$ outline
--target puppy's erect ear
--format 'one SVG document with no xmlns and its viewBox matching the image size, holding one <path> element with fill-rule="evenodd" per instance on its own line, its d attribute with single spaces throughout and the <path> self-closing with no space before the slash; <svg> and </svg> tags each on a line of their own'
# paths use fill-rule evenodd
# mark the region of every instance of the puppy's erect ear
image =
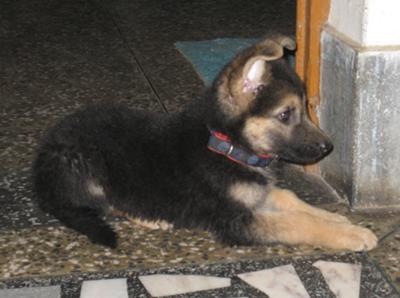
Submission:
<svg viewBox="0 0 400 298">
<path fill-rule="evenodd" d="M 257 95 L 259 91 L 271 81 L 271 73 L 268 61 L 276 60 L 282 57 L 284 53 L 284 48 L 294 50 L 296 46 L 295 41 L 289 37 L 280 35 L 275 35 L 267 38 L 237 55 L 224 70 L 219 77 L 218 84 L 218 98 L 223 107 L 231 114 L 237 115 L 244 110 L 248 105 Z"/>
</svg>

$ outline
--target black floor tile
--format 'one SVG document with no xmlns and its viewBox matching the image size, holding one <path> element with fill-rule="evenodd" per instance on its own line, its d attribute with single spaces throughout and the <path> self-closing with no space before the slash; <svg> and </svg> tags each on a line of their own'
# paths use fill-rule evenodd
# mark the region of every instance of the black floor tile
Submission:
<svg viewBox="0 0 400 298">
<path fill-rule="evenodd" d="M 202 82 L 190 65 L 174 47 L 174 42 L 187 40 L 191 41 L 211 39 L 223 37 L 261 37 L 268 31 L 278 31 L 285 34 L 293 35 L 295 30 L 295 1 L 289 1 L 230 1 L 226 0 L 212 1 L 133 1 L 121 0 L 107 1 L 95 0 L 108 11 L 120 29 L 122 34 L 132 49 L 136 53 L 151 81 L 165 105 L 171 111 L 178 110 L 184 102 L 202 93 Z"/>
<path fill-rule="evenodd" d="M 7 0 L 0 3 L 0 156 L 0 201 L 4 204 L 0 212 L 0 223 L 1 229 L 20 227 L 39 222 L 52 220 L 39 212 L 32 201 L 32 193 L 30 185 L 30 167 L 37 141 L 44 131 L 57 120 L 74 111 L 87 102 L 102 100 L 110 100 L 124 102 L 135 108 L 162 111 L 162 108 L 127 46 L 118 34 L 118 30 L 110 18 L 89 1 L 75 0 L 65 2 L 55 1 L 11 1 Z"/>
<path fill-rule="evenodd" d="M 248 285 L 235 276 L 238 274 L 248 272 L 261 270 L 289 264 L 293 265 L 301 281 L 304 285 L 311 298 L 321 297 L 326 298 L 334 298 L 335 296 L 330 290 L 319 270 L 311 265 L 318 260 L 361 264 L 362 268 L 360 292 L 360 297 L 367 298 L 374 297 L 389 298 L 396 298 L 400 297 L 398 292 L 392 286 L 378 268 L 363 254 L 347 254 L 345 255 L 318 256 L 310 257 L 284 258 L 278 258 L 266 260 L 252 260 L 230 263 L 222 263 L 214 264 L 154 269 L 137 272 L 132 270 L 82 274 L 77 274 L 47 278 L 32 278 L 0 281 L 0 289 L 47 286 L 52 285 L 61 285 L 63 298 L 75 297 L 79 297 L 82 281 L 89 280 L 119 278 L 128 278 L 128 285 L 129 297 L 150 297 L 141 284 L 137 277 L 141 275 L 158 274 L 196 274 L 232 278 L 232 283 L 231 287 L 182 295 L 178 295 L 173 297 L 190 297 L 194 298 L 207 297 L 268 297 L 256 289 Z"/>
<path fill-rule="evenodd" d="M 73 0 L 66 2 L 52 1 L 38 2 L 6 1 L 1 3 L 1 19 L 9 22 L 7 26 L 2 26 L 2 35 L 4 39 L 1 49 L 1 65 L 0 74 L 2 79 L 2 108 L 14 110 L 20 107 L 26 111 L 32 107 L 53 102 L 80 103 L 91 100 L 109 99 L 116 100 L 127 100 L 144 99 L 148 102 L 148 95 L 152 95 L 142 75 L 129 51 L 118 35 L 113 23 L 103 12 L 98 10 L 90 1 Z M 14 13 L 7 13 L 10 9 Z"/>
</svg>

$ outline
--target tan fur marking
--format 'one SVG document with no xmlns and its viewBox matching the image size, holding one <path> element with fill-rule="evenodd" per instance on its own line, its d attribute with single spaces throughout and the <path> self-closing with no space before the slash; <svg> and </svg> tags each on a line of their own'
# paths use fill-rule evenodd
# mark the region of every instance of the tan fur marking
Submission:
<svg viewBox="0 0 400 298">
<path fill-rule="evenodd" d="M 289 94 L 280 100 L 280 107 L 291 107 L 296 109 L 297 110 L 302 110 L 302 102 L 300 98 L 297 95 L 293 94 Z"/>
<path fill-rule="evenodd" d="M 273 152 L 273 148 L 274 144 L 271 140 L 270 135 L 273 134 L 277 135 L 284 139 L 289 139 L 291 136 L 293 126 L 288 126 L 278 123 L 280 122 L 272 117 L 260 117 L 251 117 L 246 120 L 243 130 L 243 135 L 252 146 L 255 151 L 259 153 L 269 153 Z M 289 94 L 281 99 L 278 108 L 272 113 L 277 115 L 282 112 L 288 107 L 297 109 L 295 111 L 301 111 L 302 107 L 301 101 L 298 96 L 293 94 Z"/>
<path fill-rule="evenodd" d="M 163 220 L 159 220 L 153 221 L 144 220 L 137 218 L 129 218 L 129 220 L 138 225 L 152 230 L 169 230 L 173 228 L 173 224 L 171 224 Z"/>
<path fill-rule="evenodd" d="M 259 241 L 268 242 L 279 242 L 289 244 L 305 244 L 333 249 L 357 251 L 373 249 L 377 244 L 377 238 L 370 230 L 350 224 L 327 221 L 319 217 L 311 215 L 308 213 L 297 211 L 280 211 L 276 212 L 258 213 L 252 228 L 253 234 Z"/>
<path fill-rule="evenodd" d="M 142 219 L 134 217 L 132 217 L 127 213 L 114 208 L 111 208 L 111 213 L 116 216 L 120 216 L 126 218 L 131 222 L 142 227 L 153 230 L 160 230 L 158 229 L 165 230 L 169 230 L 173 228 L 173 224 L 166 222 L 168 221 L 160 220 L 154 220 L 154 221 Z"/>
<path fill-rule="evenodd" d="M 346 217 L 339 214 L 332 213 L 312 206 L 299 199 L 296 194 L 289 190 L 274 188 L 269 192 L 267 197 L 266 204 L 269 208 L 282 211 L 298 211 L 307 213 L 314 216 L 319 217 L 328 221 L 338 222 L 345 223 L 351 223 Z"/>
<path fill-rule="evenodd" d="M 113 206 L 109 206 L 109 211 L 112 215 L 120 217 L 128 217 L 128 214 L 125 212 L 119 211 L 121 210 L 115 209 Z"/>
<path fill-rule="evenodd" d="M 272 150 L 273 146 L 273 142 L 268 138 L 268 134 L 267 132 L 272 130 L 276 128 L 273 120 L 263 117 L 252 117 L 247 119 L 243 129 L 243 134 L 244 136 L 252 146 L 254 151 L 261 153 L 268 153 Z"/>
<path fill-rule="evenodd" d="M 96 182 L 97 181 L 92 180 L 88 180 L 87 183 L 87 189 L 90 194 L 95 197 L 104 197 L 105 195 L 103 187 Z"/>
<path fill-rule="evenodd" d="M 236 201 L 243 203 L 246 207 L 251 209 L 256 207 L 263 203 L 265 199 L 267 191 L 267 187 L 254 183 L 238 182 L 229 187 L 229 195 Z"/>
</svg>

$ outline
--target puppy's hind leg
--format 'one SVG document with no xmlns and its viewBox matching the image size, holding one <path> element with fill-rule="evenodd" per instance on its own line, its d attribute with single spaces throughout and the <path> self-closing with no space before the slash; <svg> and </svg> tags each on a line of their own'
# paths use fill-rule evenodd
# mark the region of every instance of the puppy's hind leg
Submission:
<svg viewBox="0 0 400 298">
<path fill-rule="evenodd" d="M 101 218 L 102 208 L 99 199 L 106 199 L 98 197 L 104 195 L 98 185 L 94 184 L 87 174 L 87 166 L 83 166 L 76 163 L 71 166 L 71 159 L 63 158 L 56 154 L 47 154 L 42 152 L 36 160 L 33 168 L 34 180 L 34 186 L 38 199 L 39 206 L 42 210 L 51 214 L 61 221 L 64 225 L 77 231 L 85 235 L 93 242 L 113 248 L 117 247 L 117 235 L 107 223 Z"/>
<path fill-rule="evenodd" d="M 58 219 L 66 226 L 79 232 L 87 236 L 91 242 L 112 248 L 116 248 L 117 244 L 117 235 L 107 223 L 102 219 L 99 211 L 86 207 L 58 206 L 54 206 L 49 212 Z"/>
</svg>

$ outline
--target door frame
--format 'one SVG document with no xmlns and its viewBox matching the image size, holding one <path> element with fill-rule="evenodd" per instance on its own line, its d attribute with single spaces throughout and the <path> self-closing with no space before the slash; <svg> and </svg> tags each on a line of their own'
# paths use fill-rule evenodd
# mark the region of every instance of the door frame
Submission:
<svg viewBox="0 0 400 298">
<path fill-rule="evenodd" d="M 296 71 L 300 77 L 304 82 L 308 98 L 307 108 L 312 122 L 318 125 L 319 121 L 317 112 L 318 108 L 321 103 L 320 98 L 320 39 L 322 27 L 327 20 L 329 14 L 330 0 L 297 0 L 296 25 L 296 40 L 297 44 L 296 59 Z M 319 174 L 319 165 L 305 166 L 306 171 Z"/>
</svg>

